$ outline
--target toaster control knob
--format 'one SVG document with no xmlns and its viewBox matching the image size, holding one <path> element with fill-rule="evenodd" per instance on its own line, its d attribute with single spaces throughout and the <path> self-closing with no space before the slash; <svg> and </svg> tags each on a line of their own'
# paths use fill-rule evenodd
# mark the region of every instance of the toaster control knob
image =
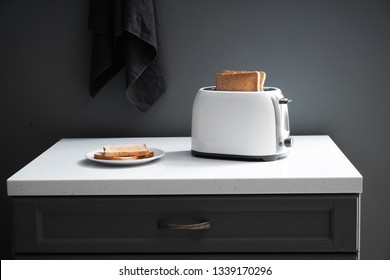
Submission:
<svg viewBox="0 0 390 280">
<path fill-rule="evenodd" d="M 292 100 L 285 97 L 283 98 L 282 98 L 278 100 L 279 104 L 287 104 L 291 102 L 292 102 Z"/>
<path fill-rule="evenodd" d="M 292 147 L 293 143 L 293 139 L 291 138 L 286 138 L 284 141 L 284 145 L 287 147 Z"/>
</svg>

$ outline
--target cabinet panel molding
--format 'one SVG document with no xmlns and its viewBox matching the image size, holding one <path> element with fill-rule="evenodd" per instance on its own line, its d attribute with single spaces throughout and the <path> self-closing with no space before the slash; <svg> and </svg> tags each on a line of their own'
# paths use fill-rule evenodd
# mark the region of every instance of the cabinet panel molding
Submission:
<svg viewBox="0 0 390 280">
<path fill-rule="evenodd" d="M 350 194 L 333 195 L 219 195 L 167 196 L 45 197 L 12 197 L 14 221 L 15 253 L 126 253 L 130 254 L 135 253 L 354 253 L 358 252 L 357 227 L 358 195 Z M 176 225 L 166 228 L 160 224 Z"/>
</svg>

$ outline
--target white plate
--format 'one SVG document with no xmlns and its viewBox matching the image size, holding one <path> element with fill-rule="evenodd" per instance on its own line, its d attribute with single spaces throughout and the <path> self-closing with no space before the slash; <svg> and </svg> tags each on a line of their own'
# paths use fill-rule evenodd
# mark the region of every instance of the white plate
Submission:
<svg viewBox="0 0 390 280">
<path fill-rule="evenodd" d="M 149 148 L 147 149 L 154 152 L 154 156 L 149 158 L 140 159 L 134 160 L 113 160 L 95 159 L 94 156 L 95 153 L 103 152 L 103 150 L 98 150 L 92 151 L 86 154 L 86 158 L 92 161 L 110 165 L 137 165 L 146 163 L 157 159 L 160 158 L 165 155 L 165 152 L 162 150 L 154 148 Z"/>
</svg>

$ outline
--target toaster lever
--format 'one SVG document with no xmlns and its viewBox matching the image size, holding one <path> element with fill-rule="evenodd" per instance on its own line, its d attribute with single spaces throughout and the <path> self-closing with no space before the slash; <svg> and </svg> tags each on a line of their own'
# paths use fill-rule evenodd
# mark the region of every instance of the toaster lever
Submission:
<svg viewBox="0 0 390 280">
<path fill-rule="evenodd" d="M 287 104 L 291 102 L 292 102 L 292 100 L 285 97 L 283 98 L 282 98 L 278 100 L 279 104 Z"/>
<path fill-rule="evenodd" d="M 289 137 L 290 138 L 286 138 L 284 141 L 284 145 L 287 147 L 292 147 L 293 143 L 293 139 Z"/>
</svg>

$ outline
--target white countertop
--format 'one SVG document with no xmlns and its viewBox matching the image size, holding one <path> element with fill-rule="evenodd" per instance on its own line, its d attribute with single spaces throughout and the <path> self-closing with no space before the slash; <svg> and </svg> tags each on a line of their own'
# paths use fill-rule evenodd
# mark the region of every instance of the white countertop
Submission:
<svg viewBox="0 0 390 280">
<path fill-rule="evenodd" d="M 62 139 L 7 180 L 8 196 L 50 196 L 95 195 L 150 195 L 213 194 L 290 194 L 303 193 L 307 194 L 342 193 L 362 193 L 362 176 L 328 136 L 294 136 L 294 145 L 288 157 L 273 162 L 254 162 L 198 158 L 191 156 L 191 137 L 167 138 L 130 138 Z M 148 147 L 163 149 L 166 153 L 164 157 L 143 165 L 131 166 L 107 166 L 87 160 L 85 154 L 109 144 L 128 144 L 131 143 L 146 143 Z"/>
</svg>

